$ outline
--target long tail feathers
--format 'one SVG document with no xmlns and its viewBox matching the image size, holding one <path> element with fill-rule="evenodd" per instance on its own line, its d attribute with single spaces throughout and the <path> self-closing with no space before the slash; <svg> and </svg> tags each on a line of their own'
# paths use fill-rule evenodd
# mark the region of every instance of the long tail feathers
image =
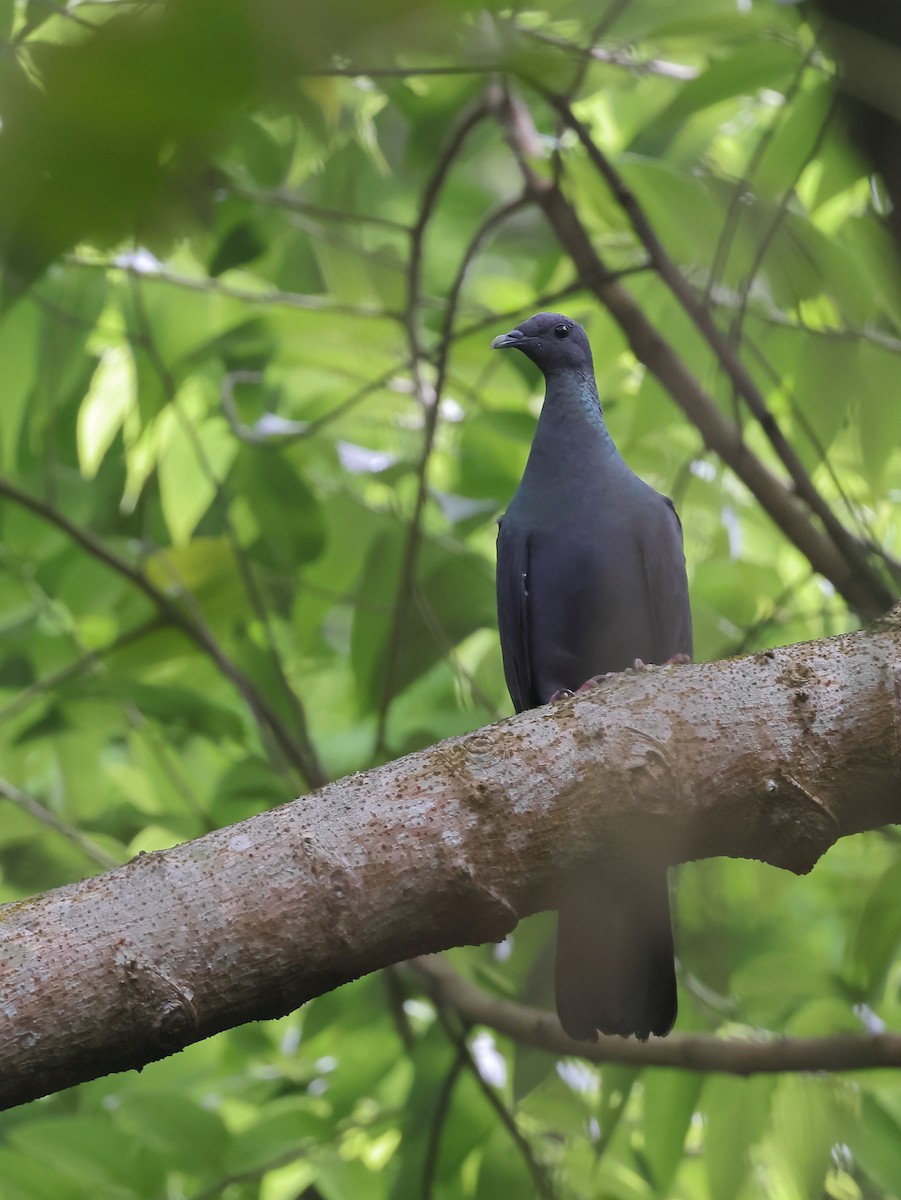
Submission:
<svg viewBox="0 0 901 1200">
<path fill-rule="evenodd" d="M 595 1040 L 597 1032 L 648 1039 L 649 1035 L 666 1036 L 676 1020 L 677 999 L 672 928 L 666 870 L 640 871 L 624 882 L 621 877 L 614 882 L 596 870 L 585 870 L 568 883 L 560 902 L 556 958 L 556 1001 L 559 1018 L 567 1034 L 579 1040 Z"/>
</svg>

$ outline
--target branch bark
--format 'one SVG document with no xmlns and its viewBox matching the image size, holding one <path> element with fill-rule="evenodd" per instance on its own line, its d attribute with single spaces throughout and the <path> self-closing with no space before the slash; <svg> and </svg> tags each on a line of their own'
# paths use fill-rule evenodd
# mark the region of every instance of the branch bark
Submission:
<svg viewBox="0 0 901 1200">
<path fill-rule="evenodd" d="M 900 606 L 870 630 L 721 662 L 625 672 L 587 693 L 442 743 L 171 850 L 141 855 L 124 868 L 0 909 L 0 975 L 6 1020 L 0 1030 L 0 1106 L 9 1106 L 108 1072 L 139 1066 L 243 1021 L 279 1016 L 320 993 L 390 963 L 453 946 L 501 939 L 522 916 L 553 905 L 560 875 L 592 858 L 605 870 L 641 853 L 667 863 L 714 855 L 753 857 L 802 873 L 840 836 L 901 820 L 901 610 Z"/>
</svg>

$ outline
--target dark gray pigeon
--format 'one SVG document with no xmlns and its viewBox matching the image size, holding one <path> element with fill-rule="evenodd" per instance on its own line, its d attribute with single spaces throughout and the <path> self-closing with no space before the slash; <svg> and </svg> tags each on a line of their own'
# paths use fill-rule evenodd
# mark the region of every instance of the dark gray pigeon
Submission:
<svg viewBox="0 0 901 1200">
<path fill-rule="evenodd" d="M 590 345 L 582 326 L 559 313 L 540 313 L 493 341 L 492 348 L 517 347 L 543 372 L 547 392 L 523 478 L 500 524 L 497 546 L 497 589 L 499 628 L 506 681 L 517 713 L 576 690 L 592 677 L 631 668 L 637 658 L 651 665 L 691 656 L 691 620 L 680 522 L 671 501 L 653 490 L 631 471 L 616 449 L 605 424 L 596 387 Z M 677 1006 L 667 874 L 656 855 L 621 854 L 601 865 L 586 866 L 564 882 L 559 903 L 556 970 L 556 1004 L 562 1026 L 575 1039 L 594 1039 L 598 1031 L 643 1039 L 671 1031 Z"/>
</svg>

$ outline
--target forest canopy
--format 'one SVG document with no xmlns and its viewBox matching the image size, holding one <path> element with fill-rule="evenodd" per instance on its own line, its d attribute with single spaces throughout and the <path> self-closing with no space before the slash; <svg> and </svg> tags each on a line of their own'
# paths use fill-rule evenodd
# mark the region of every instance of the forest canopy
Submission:
<svg viewBox="0 0 901 1200">
<path fill-rule="evenodd" d="M 540 308 L 565 311 L 588 329 L 608 426 L 631 467 L 674 500 L 683 520 L 698 660 L 716 659 L 855 629 L 888 609 L 901 580 L 901 405 L 901 279 L 884 184 L 849 138 L 830 44 L 807 7 L 739 0 L 556 0 L 537 9 L 451 0 L 312 3 L 228 0 L 0 2 L 0 258 L 0 899 L 12 902 L 197 836 L 509 713 L 495 622 L 494 526 L 523 472 L 543 389 L 521 356 L 491 355 L 490 340 Z M 703 1071 L 563 1059 L 477 1027 L 411 969 L 399 967 L 331 992 L 284 1019 L 238 1028 L 136 1073 L 102 1079 L 0 1116 L 0 1195 L 16 1200 L 121 1197 L 397 1198 L 518 1197 L 860 1198 L 901 1194 L 901 1084 L 890 1070 L 732 1077 Z M 754 862 L 713 858 L 675 871 L 681 1034 L 774 1041 L 901 1029 L 899 842 L 892 828 L 843 840 L 803 879 Z M 550 1008 L 549 914 L 536 915 L 502 943 L 447 954 L 456 973 L 492 996 Z"/>
</svg>

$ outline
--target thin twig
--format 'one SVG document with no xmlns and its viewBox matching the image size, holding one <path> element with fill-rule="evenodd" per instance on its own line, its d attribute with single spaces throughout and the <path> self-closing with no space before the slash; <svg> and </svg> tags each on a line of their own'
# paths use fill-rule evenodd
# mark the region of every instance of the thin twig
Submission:
<svg viewBox="0 0 901 1200">
<path fill-rule="evenodd" d="M 688 65 L 658 58 L 638 58 L 628 47 L 615 49 L 593 45 L 585 46 L 547 31 L 516 26 L 518 34 L 546 44 L 578 57 L 586 55 L 591 59 L 602 64 L 626 69 L 636 75 L 656 75 L 687 82 L 699 77 L 698 69 Z"/>
<path fill-rule="evenodd" d="M 504 69 L 504 63 L 496 61 L 488 61 L 481 63 L 468 63 L 437 65 L 402 66 L 364 66 L 363 64 L 340 67 L 316 67 L 304 70 L 305 76 L 318 77 L 363 78 L 404 78 L 425 76 L 488 75 Z"/>
<path fill-rule="evenodd" d="M 798 166 L 793 183 L 784 190 L 772 215 L 768 226 L 758 244 L 750 268 L 739 289 L 739 305 L 729 330 L 729 337 L 736 345 L 740 344 L 743 323 L 749 295 L 753 284 L 788 210 L 788 205 L 793 195 L 799 178 L 808 165 L 819 152 L 824 138 L 836 110 L 836 101 L 833 97 L 812 144 L 804 158 Z"/>
<path fill-rule="evenodd" d="M 619 1063 L 642 1067 L 657 1066 L 744 1076 L 790 1072 L 849 1071 L 901 1067 L 901 1034 L 854 1035 L 850 1034 L 810 1038 L 795 1038 L 766 1036 L 766 1040 L 741 1039 L 699 1034 L 671 1034 L 665 1039 L 653 1039 L 645 1043 L 613 1036 L 599 1036 L 595 1043 L 574 1041 L 564 1033 L 555 1015 L 492 995 L 459 974 L 438 955 L 412 959 L 409 964 L 419 974 L 436 1003 L 456 1009 L 465 1020 L 487 1026 L 521 1044 L 541 1049 L 558 1056 L 577 1057 L 593 1063 Z"/>
<path fill-rule="evenodd" d="M 179 630 L 215 663 L 220 671 L 235 687 L 259 722 L 269 730 L 284 756 L 304 779 L 306 765 L 291 736 L 278 715 L 250 678 L 232 661 L 209 631 L 197 623 L 165 592 L 154 585 L 141 570 L 123 560 L 92 534 L 72 522 L 54 507 L 22 490 L 10 481 L 0 476 L 0 494 L 59 529 L 90 555 L 124 578 L 137 590 L 143 593 L 165 619 Z"/>
<path fill-rule="evenodd" d="M 423 1163 L 420 1196 L 421 1200 L 431 1200 L 437 1165 L 442 1133 L 449 1114 L 453 1091 L 462 1071 L 468 1056 L 465 1046 L 457 1045 L 455 1057 L 436 1095 L 430 1130 Z"/>
<path fill-rule="evenodd" d="M 347 210 L 336 209 L 307 201 L 293 193 L 281 188 L 273 189 L 259 189 L 247 187 L 231 183 L 228 190 L 234 195 L 264 206 L 280 208 L 307 215 L 325 223 L 367 225 L 409 235 L 412 227 L 402 222 L 371 213 L 360 213 Z"/>
<path fill-rule="evenodd" d="M 71 254 L 65 256 L 65 262 L 73 267 L 108 272 L 119 272 L 153 283 L 159 283 L 201 293 L 219 295 L 253 305 L 271 306 L 359 317 L 399 320 L 400 314 L 369 304 L 350 305 L 321 295 L 293 293 L 271 288 L 256 291 L 236 286 L 208 276 L 196 277 L 179 274 L 150 259 L 147 264 L 130 261 L 128 255 L 113 259 L 89 258 Z"/>
<path fill-rule="evenodd" d="M 865 547 L 841 524 L 816 488 L 794 449 L 783 434 L 749 372 L 706 308 L 699 302 L 678 267 L 666 252 L 643 208 L 605 154 L 599 149 L 587 128 L 573 113 L 570 105 L 537 83 L 536 88 L 560 115 L 576 135 L 597 170 L 630 220 L 656 271 L 710 346 L 725 373 L 760 425 L 791 478 L 797 493 L 815 514 L 854 575 L 858 586 L 866 589 L 875 608 L 885 612 L 896 599 L 893 592 L 871 561 Z"/>
<path fill-rule="evenodd" d="M 261 593 L 256 577 L 239 538 L 230 514 L 228 500 L 192 423 L 184 412 L 175 383 L 154 338 L 139 279 L 134 279 L 132 288 L 136 315 L 143 327 L 141 332 L 146 341 L 148 357 L 185 437 L 188 441 L 200 470 L 212 488 L 214 500 L 250 606 L 263 631 L 275 677 L 290 707 L 297 750 L 304 763 L 303 778 L 313 787 L 322 787 L 328 780 L 310 735 L 305 711 L 300 699 L 288 682 L 274 636 L 268 607 Z"/>
<path fill-rule="evenodd" d="M 14 804 L 36 821 L 59 834 L 81 850 L 86 857 L 104 869 L 113 869 L 121 866 L 122 860 L 111 856 L 95 842 L 76 827 L 60 818 L 37 800 L 5 779 L 0 778 L 0 796 Z"/>
<path fill-rule="evenodd" d="M 766 152 L 799 90 L 815 50 L 811 47 L 805 55 L 783 94 L 783 103 L 778 112 L 757 140 L 742 178 L 738 180 L 732 192 L 716 247 L 701 303 L 706 306 L 709 302 L 712 289 L 718 285 L 721 274 L 725 271 L 735 234 L 737 230 L 744 201 L 751 191 L 751 183 Z"/>
<path fill-rule="evenodd" d="M 485 1098 L 506 1130 L 531 1175 L 537 1197 L 541 1200 L 554 1200 L 554 1193 L 547 1171 L 535 1155 L 530 1144 L 518 1127 L 514 1114 L 507 1108 L 496 1089 L 487 1082 L 474 1059 L 467 1042 L 468 1021 L 460 1031 L 454 1027 L 445 1008 L 437 1006 L 438 1016 L 447 1035 L 465 1056 L 465 1065 Z"/>
<path fill-rule="evenodd" d="M 424 238 L 447 175 L 472 130 L 488 115 L 487 104 L 480 102 L 470 107 L 458 123 L 446 145 L 424 190 L 416 223 L 412 232 L 405 317 L 414 389 L 424 411 L 423 442 L 417 469 L 418 487 L 401 562 L 399 582 L 384 664 L 376 735 L 373 753 L 378 756 L 384 749 L 387 725 L 387 715 L 392 696 L 398 658 L 421 537 L 421 522 L 427 496 L 427 472 L 437 430 L 440 408 L 439 395 L 427 396 L 421 373 L 421 361 L 425 357 L 418 330 Z"/>
<path fill-rule="evenodd" d="M 863 548 L 857 547 L 867 566 L 866 572 L 858 571 L 832 538 L 826 536 L 813 522 L 808 508 L 748 447 L 735 423 L 728 419 L 668 342 L 648 320 L 632 296 L 620 284 L 604 282 L 608 270 L 563 191 L 535 172 L 518 142 L 516 124 L 501 101 L 497 115 L 530 192 L 544 212 L 549 225 L 569 255 L 585 286 L 593 291 L 622 328 L 637 359 L 648 366 L 701 432 L 706 446 L 718 453 L 750 490 L 779 527 L 820 573 L 827 577 L 864 621 L 880 617 L 891 602 L 892 592 L 865 557 Z M 734 355 L 707 313 L 703 315 L 732 360 Z M 830 512 L 827 517 L 833 526 L 837 521 Z M 659 270 L 658 261 L 652 256 L 653 265 Z M 652 232 L 652 244 L 660 246 Z M 845 539 L 854 542 L 845 530 Z"/>
</svg>

